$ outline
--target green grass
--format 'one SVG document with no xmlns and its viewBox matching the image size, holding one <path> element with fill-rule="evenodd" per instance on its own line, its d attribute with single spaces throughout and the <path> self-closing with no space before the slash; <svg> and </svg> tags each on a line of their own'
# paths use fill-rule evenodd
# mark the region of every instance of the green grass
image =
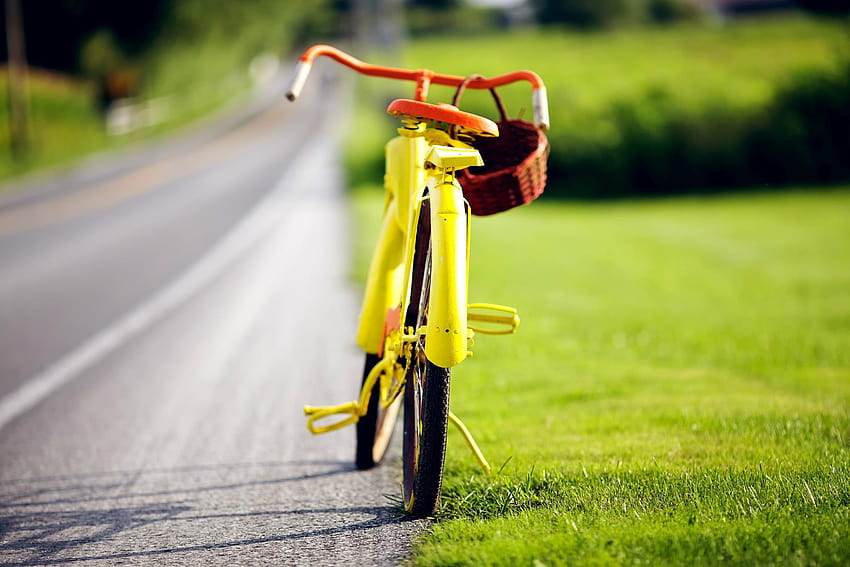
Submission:
<svg viewBox="0 0 850 567">
<path fill-rule="evenodd" d="M 483 476 L 457 432 L 450 433 L 443 502 L 435 523 L 416 543 L 412 563 L 419 565 L 728 564 L 846 565 L 850 558 L 850 270 L 850 193 L 847 188 L 597 204 L 560 203 L 546 199 L 508 214 L 474 220 L 469 300 L 518 306 L 523 322 L 515 337 L 476 337 L 475 356 L 453 372 L 453 409 L 470 427 L 498 474 Z M 547 80 L 550 92 L 553 152 L 617 144 L 616 128 L 605 129 L 606 113 L 622 101 L 656 99 L 689 113 L 709 107 L 744 113 L 768 105 L 778 86 L 800 69 L 828 68 L 847 53 L 847 31 L 835 25 L 800 17 L 738 22 L 724 29 L 694 27 L 587 34 L 548 32 L 415 41 L 404 64 L 463 75 L 476 71 L 489 75 L 531 66 Z M 364 189 L 353 194 L 359 224 L 357 274 L 363 278 L 382 201 L 378 193 Z M 528 104 L 527 87 L 504 91 L 512 115 Z M 485 92 L 469 97 L 471 111 L 486 113 L 492 108 Z M 368 155 L 360 138 L 352 155 L 359 164 Z M 450 90 L 433 87 L 433 100 L 448 100 Z"/>
<path fill-rule="evenodd" d="M 450 434 L 443 504 L 436 523 L 416 544 L 414 563 L 422 565 L 709 564 L 847 564 L 850 556 L 850 295 L 850 191 L 813 189 L 787 193 L 589 205 L 542 201 L 497 217 L 474 219 L 470 299 L 518 306 L 524 322 L 514 337 L 477 337 L 474 357 L 453 373 L 453 409 L 467 424 L 500 474 L 484 477 L 455 431 Z M 362 228 L 375 225 L 381 198 L 373 192 L 356 192 L 354 200 Z M 365 258 L 373 233 L 364 229 L 357 253 Z"/>
</svg>

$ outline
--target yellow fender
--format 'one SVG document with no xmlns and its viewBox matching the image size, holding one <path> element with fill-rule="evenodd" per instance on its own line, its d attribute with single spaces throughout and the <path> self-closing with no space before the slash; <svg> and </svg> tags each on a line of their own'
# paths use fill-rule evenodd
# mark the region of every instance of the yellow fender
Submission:
<svg viewBox="0 0 850 567">
<path fill-rule="evenodd" d="M 468 331 L 467 318 L 467 255 L 468 233 L 464 199 L 460 187 L 450 182 L 442 182 L 430 188 L 432 244 L 432 267 L 430 299 L 425 347 L 426 356 L 432 363 L 445 368 L 452 367 L 467 358 Z"/>
</svg>

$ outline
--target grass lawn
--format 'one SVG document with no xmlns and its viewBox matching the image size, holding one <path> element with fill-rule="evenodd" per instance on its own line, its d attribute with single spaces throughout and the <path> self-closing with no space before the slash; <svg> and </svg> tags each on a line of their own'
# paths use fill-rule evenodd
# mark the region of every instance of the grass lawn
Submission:
<svg viewBox="0 0 850 567">
<path fill-rule="evenodd" d="M 567 204 L 542 200 L 529 207 L 474 221 L 470 299 L 517 306 L 524 321 L 514 337 L 477 337 L 473 358 L 453 372 L 452 409 L 466 421 L 495 468 L 506 463 L 499 475 L 483 476 L 456 431 L 450 437 L 442 507 L 436 523 L 416 544 L 414 562 L 421 565 L 712 564 L 846 565 L 850 558 L 850 208 L 850 190 L 842 189 L 598 204 Z M 352 197 L 360 224 L 358 272 L 362 274 L 382 198 L 377 192 L 359 191 Z"/>
</svg>

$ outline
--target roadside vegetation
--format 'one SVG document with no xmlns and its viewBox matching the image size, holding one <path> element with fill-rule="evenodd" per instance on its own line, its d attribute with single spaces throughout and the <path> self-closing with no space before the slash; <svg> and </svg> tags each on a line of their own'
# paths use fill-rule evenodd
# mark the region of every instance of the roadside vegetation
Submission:
<svg viewBox="0 0 850 567">
<path fill-rule="evenodd" d="M 6 70 L 2 68 L 0 75 L 0 122 L 3 126 L 0 136 L 0 179 L 58 163 L 64 163 L 102 148 L 108 141 L 100 119 L 91 100 L 90 91 L 86 83 L 63 75 L 45 72 L 30 72 L 28 81 L 29 101 L 28 111 L 30 152 L 22 156 L 12 154 L 9 130 L 6 126 L 9 122 L 9 108 L 6 98 L 8 92 Z"/>
<path fill-rule="evenodd" d="M 320 37 L 333 32 L 336 22 L 328 0 L 314 0 L 296 3 L 265 0 L 214 3 L 209 0 L 186 0 L 170 3 L 163 0 L 153 4 L 148 12 L 161 14 L 162 22 L 149 25 L 158 30 L 143 49 L 129 50 L 109 28 L 96 29 L 79 47 L 77 68 L 60 72 L 31 68 L 28 77 L 29 150 L 21 155 L 13 153 L 8 127 L 7 76 L 5 66 L 0 69 L 0 170 L 0 179 L 52 166 L 66 164 L 99 150 L 121 147 L 201 119 L 244 97 L 256 83 L 257 76 L 251 74 L 251 64 L 265 55 L 267 66 L 275 66 L 277 59 L 306 37 Z M 118 137 L 108 135 L 104 112 L 109 101 L 104 97 L 107 82 L 121 78 L 120 96 L 132 96 L 133 102 L 145 104 L 154 100 L 157 118 Z"/>
</svg>

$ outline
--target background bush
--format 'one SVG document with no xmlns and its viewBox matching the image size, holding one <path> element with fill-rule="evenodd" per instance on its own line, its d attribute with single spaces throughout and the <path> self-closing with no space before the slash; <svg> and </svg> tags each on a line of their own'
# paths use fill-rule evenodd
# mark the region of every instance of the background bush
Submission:
<svg viewBox="0 0 850 567">
<path fill-rule="evenodd" d="M 697 109 L 690 108 L 663 89 L 650 89 L 630 99 L 616 101 L 596 119 L 605 123 L 610 133 L 607 137 L 589 136 L 583 131 L 553 134 L 550 193 L 571 197 L 600 198 L 712 191 L 750 186 L 757 187 L 813 183 L 835 183 L 850 180 L 850 63 L 835 68 L 800 72 L 781 82 L 767 106 L 749 109 L 734 108 L 716 99 Z"/>
<path fill-rule="evenodd" d="M 771 184 L 822 183 L 833 183 L 850 179 L 850 62 L 832 72 L 807 72 L 798 74 L 781 87 L 770 107 L 757 118 L 753 128 L 747 134 L 746 142 L 751 168 L 758 179 Z"/>
<path fill-rule="evenodd" d="M 695 3 L 689 0 L 533 0 L 532 4 L 539 23 L 545 25 L 557 24 L 585 30 L 609 28 L 619 25 L 647 22 L 667 23 L 679 20 L 690 20 L 697 19 L 703 15 L 702 9 Z"/>
</svg>

